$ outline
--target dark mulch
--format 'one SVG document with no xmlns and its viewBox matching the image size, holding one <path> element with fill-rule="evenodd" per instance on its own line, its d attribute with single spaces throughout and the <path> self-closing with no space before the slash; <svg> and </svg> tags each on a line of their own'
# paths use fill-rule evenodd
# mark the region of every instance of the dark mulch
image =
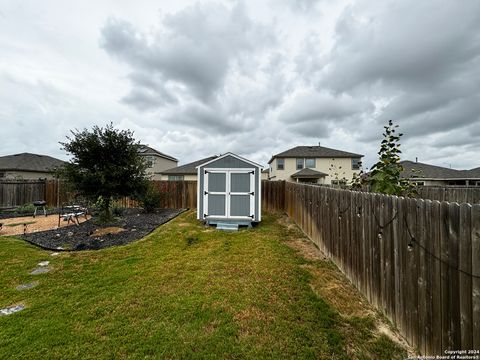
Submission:
<svg viewBox="0 0 480 360">
<path fill-rule="evenodd" d="M 112 223 L 99 225 L 95 223 L 95 218 L 82 223 L 78 226 L 73 226 L 65 227 L 53 230 L 32 233 L 20 236 L 26 241 L 45 249 L 60 251 L 96 250 L 113 246 L 124 245 L 146 236 L 156 228 L 174 218 L 184 211 L 184 209 L 162 209 L 158 210 L 154 213 L 143 213 L 141 209 L 126 209 L 122 216 Z M 118 233 L 107 233 L 101 236 L 91 236 L 97 230 L 108 227 L 119 227 L 126 230 Z"/>
</svg>

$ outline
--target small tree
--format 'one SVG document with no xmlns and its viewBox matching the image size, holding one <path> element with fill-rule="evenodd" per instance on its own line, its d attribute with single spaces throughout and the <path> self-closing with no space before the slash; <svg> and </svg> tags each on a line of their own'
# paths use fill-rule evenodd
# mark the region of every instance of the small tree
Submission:
<svg viewBox="0 0 480 360">
<path fill-rule="evenodd" d="M 145 171 L 147 167 L 145 162 L 139 154 L 139 143 L 134 140 L 133 132 L 126 130 L 121 131 L 114 128 L 112 123 L 103 128 L 96 126 L 89 132 L 86 128 L 82 131 L 71 131 L 72 136 L 67 138 L 68 142 L 60 142 L 64 150 L 73 157 L 61 170 L 60 175 L 75 186 L 82 195 L 94 201 L 98 201 L 101 212 L 101 220 L 106 221 L 111 219 L 110 205 L 111 200 L 126 196 L 136 197 L 145 192 L 148 178 Z"/>
<path fill-rule="evenodd" d="M 379 152 L 379 161 L 373 165 L 367 181 L 370 186 L 372 191 L 392 195 L 401 195 L 410 196 L 416 193 L 416 185 L 401 177 L 401 173 L 404 169 L 400 163 L 400 140 L 403 135 L 402 133 L 397 133 L 398 125 L 394 125 L 392 120 L 389 120 L 388 125 L 383 127 L 385 130 Z"/>
</svg>

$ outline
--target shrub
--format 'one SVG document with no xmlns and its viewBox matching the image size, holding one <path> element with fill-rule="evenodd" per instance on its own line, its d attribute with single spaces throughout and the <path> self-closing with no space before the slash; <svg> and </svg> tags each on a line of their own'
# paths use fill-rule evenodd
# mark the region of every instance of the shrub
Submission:
<svg viewBox="0 0 480 360">
<path fill-rule="evenodd" d="M 146 212 L 150 213 L 155 211 L 155 209 L 159 208 L 161 203 L 162 197 L 162 195 L 159 190 L 155 187 L 153 185 L 149 184 L 145 192 L 139 196 L 139 199 L 140 203 Z"/>
</svg>

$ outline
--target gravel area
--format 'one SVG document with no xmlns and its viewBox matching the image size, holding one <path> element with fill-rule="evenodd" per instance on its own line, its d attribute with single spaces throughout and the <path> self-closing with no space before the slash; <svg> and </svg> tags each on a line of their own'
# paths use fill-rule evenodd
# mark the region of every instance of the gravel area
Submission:
<svg viewBox="0 0 480 360">
<path fill-rule="evenodd" d="M 77 226 L 72 226 L 22 235 L 21 238 L 33 244 L 49 250 L 62 251 L 95 250 L 115 246 L 127 244 L 136 240 L 142 238 L 159 226 L 174 218 L 186 210 L 184 209 L 177 210 L 171 209 L 161 209 L 154 213 L 144 213 L 139 209 L 127 209 L 122 216 L 112 223 L 99 225 L 94 222 L 94 218 L 84 222 Z"/>
</svg>

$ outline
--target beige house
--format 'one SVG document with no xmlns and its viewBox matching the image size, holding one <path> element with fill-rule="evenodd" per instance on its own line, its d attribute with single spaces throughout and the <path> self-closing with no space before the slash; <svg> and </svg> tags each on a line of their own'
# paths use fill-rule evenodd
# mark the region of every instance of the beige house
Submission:
<svg viewBox="0 0 480 360">
<path fill-rule="evenodd" d="M 273 156 L 269 162 L 269 180 L 284 180 L 292 182 L 302 182 L 322 184 L 340 184 L 350 182 L 355 174 L 359 174 L 361 167 L 361 159 L 363 155 L 320 146 L 298 146 Z"/>
<path fill-rule="evenodd" d="M 26 180 L 53 179 L 55 169 L 63 166 L 65 162 L 50 156 L 28 153 L 21 153 L 19 154 L 9 155 L 0 157 L 0 180 Z"/>
<path fill-rule="evenodd" d="M 162 171 L 172 168 L 177 166 L 178 160 L 173 157 L 160 152 L 150 147 L 145 145 L 141 145 L 139 151 L 140 155 L 146 159 L 148 167 L 147 173 L 151 178 L 153 180 L 161 180 L 162 176 L 161 175 Z"/>
<path fill-rule="evenodd" d="M 199 160 L 186 164 L 178 166 L 162 171 L 161 176 L 161 180 L 178 181 L 197 181 L 197 171 L 196 167 L 201 165 L 205 163 L 218 157 L 219 156 L 211 156 L 206 158 Z"/>
</svg>

